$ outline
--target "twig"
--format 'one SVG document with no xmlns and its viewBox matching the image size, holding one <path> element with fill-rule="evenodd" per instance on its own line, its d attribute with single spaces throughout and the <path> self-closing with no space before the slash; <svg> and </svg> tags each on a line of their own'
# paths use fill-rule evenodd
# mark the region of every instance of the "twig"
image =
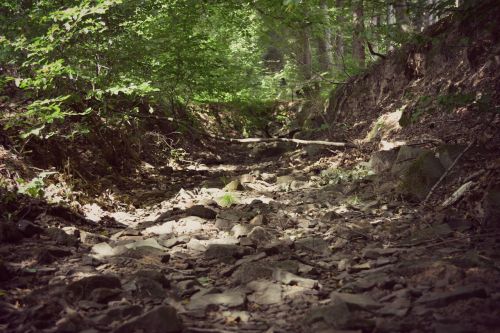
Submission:
<svg viewBox="0 0 500 333">
<path fill-rule="evenodd" d="M 440 184 L 446 177 L 457 163 L 464 154 L 471 148 L 475 141 L 474 139 L 456 158 L 450 166 L 443 174 L 439 179 L 432 187 L 423 201 L 422 204 L 423 205 L 426 203 L 436 189 Z"/>
</svg>

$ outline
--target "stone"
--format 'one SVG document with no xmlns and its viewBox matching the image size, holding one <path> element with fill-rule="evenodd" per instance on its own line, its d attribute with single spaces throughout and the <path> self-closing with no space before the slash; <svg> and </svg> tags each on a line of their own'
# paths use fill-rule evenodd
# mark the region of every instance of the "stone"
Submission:
<svg viewBox="0 0 500 333">
<path fill-rule="evenodd" d="M 399 149 L 398 154 L 391 169 L 391 173 L 397 175 L 404 174 L 413 161 L 420 155 L 427 151 L 421 148 L 409 146 L 401 146 Z"/>
<path fill-rule="evenodd" d="M 251 225 L 258 226 L 264 225 L 266 223 L 264 215 L 260 214 L 258 214 L 250 220 L 249 224 Z"/>
<path fill-rule="evenodd" d="M 268 182 L 272 182 L 276 180 L 276 174 L 272 173 L 261 173 L 260 176 L 263 181 Z"/>
<path fill-rule="evenodd" d="M 249 234 L 252 229 L 252 227 L 247 225 L 237 224 L 233 226 L 232 230 L 231 228 L 231 233 L 234 237 L 238 238 L 241 237 L 246 236 Z"/>
<path fill-rule="evenodd" d="M 194 295 L 190 300 L 186 307 L 191 310 L 197 310 L 204 309 L 208 306 L 213 305 L 221 305 L 227 307 L 237 307 L 241 306 L 245 303 L 246 297 L 245 293 L 240 290 L 229 290 L 222 293 L 204 294 L 200 296 Z"/>
<path fill-rule="evenodd" d="M 370 296 L 362 294 L 353 294 L 347 293 L 333 292 L 329 295 L 332 300 L 339 299 L 347 305 L 349 309 L 354 310 L 372 310 L 377 309 L 382 307 L 382 305 L 374 300 Z"/>
<path fill-rule="evenodd" d="M 37 259 L 38 263 L 43 264 L 50 264 L 56 261 L 57 261 L 58 258 L 61 258 L 72 255 L 71 251 L 65 249 L 54 247 L 49 247 L 47 248 L 43 248 L 39 251 L 37 255 Z"/>
<path fill-rule="evenodd" d="M 66 287 L 66 291 L 70 298 L 74 300 L 84 299 L 88 299 L 94 289 L 100 288 L 119 289 L 121 288 L 121 284 L 119 279 L 117 277 L 109 275 L 96 275 L 94 276 L 86 277 L 79 280 L 71 283 Z"/>
<path fill-rule="evenodd" d="M 103 243 L 99 243 L 93 246 L 91 250 L 95 255 L 95 257 L 100 258 L 117 255 L 124 253 L 126 250 L 126 248 L 122 246 L 117 247 L 113 247 L 104 241 Z"/>
<path fill-rule="evenodd" d="M 215 227 L 220 230 L 223 231 L 230 231 L 234 224 L 234 222 L 233 221 L 221 218 L 217 218 L 215 222 Z"/>
<path fill-rule="evenodd" d="M 45 230 L 45 232 L 52 240 L 56 242 L 56 244 L 66 246 L 77 246 L 79 245 L 79 241 L 74 235 L 70 235 L 65 232 L 64 230 L 57 228 L 49 228 Z"/>
<path fill-rule="evenodd" d="M 95 288 L 91 293 L 89 297 L 89 299 L 97 303 L 105 304 L 111 301 L 119 299 L 120 296 L 122 292 L 123 291 L 119 289 L 101 288 Z"/>
<path fill-rule="evenodd" d="M 240 258 L 247 254 L 250 254 L 250 249 L 241 246 L 229 244 L 209 244 L 205 253 L 205 258 L 210 259 L 216 259 L 222 262 L 230 262 Z"/>
<path fill-rule="evenodd" d="M 369 161 L 369 165 L 372 170 L 377 174 L 379 174 L 391 170 L 393 165 L 396 160 L 398 153 L 398 149 L 394 149 L 390 150 L 384 150 L 378 151 L 373 153 Z"/>
<path fill-rule="evenodd" d="M 187 216 L 189 217 L 182 218 L 177 221 L 169 221 L 157 226 L 152 226 L 145 229 L 146 234 L 147 233 L 159 235 L 175 233 L 180 235 L 193 233 L 201 231 L 206 220 L 196 216 Z"/>
<path fill-rule="evenodd" d="M 439 146 L 436 150 L 436 154 L 439 160 L 445 169 L 447 169 L 451 166 L 454 161 L 458 156 L 466 147 L 466 146 L 455 144 L 447 144 Z"/>
<path fill-rule="evenodd" d="M 327 325 L 337 329 L 343 329 L 350 328 L 349 324 L 351 317 L 351 313 L 348 308 L 346 304 L 342 302 L 337 302 L 325 306 L 317 307 L 313 308 L 306 313 L 304 319 L 305 323 L 312 324 L 318 322 L 323 322 Z"/>
<path fill-rule="evenodd" d="M 90 245 L 94 245 L 103 242 L 109 241 L 108 237 L 101 235 L 84 231 L 80 231 L 80 240 L 83 244 Z"/>
<path fill-rule="evenodd" d="M 253 281 L 247 284 L 248 288 L 254 292 L 248 297 L 249 301 L 256 303 L 260 305 L 268 305 L 281 303 L 282 299 L 282 288 L 279 284 L 264 280 L 256 280 L 258 281 Z"/>
<path fill-rule="evenodd" d="M 0 243 L 12 243 L 19 242 L 23 237 L 23 235 L 16 226 L 12 223 L 8 222 L 0 221 Z"/>
<path fill-rule="evenodd" d="M 122 306 L 113 307 L 106 310 L 104 314 L 99 315 L 91 320 L 99 325 L 103 325 L 106 326 L 111 324 L 113 321 L 122 322 L 132 317 L 135 317 L 141 314 L 142 310 L 142 307 L 138 305 L 120 305 Z"/>
<path fill-rule="evenodd" d="M 446 292 L 437 292 L 431 293 L 424 295 L 417 300 L 417 304 L 421 304 L 430 307 L 441 307 L 446 306 L 453 302 L 474 297 L 481 298 L 487 297 L 486 291 L 483 286 L 469 285 L 467 286 L 462 286 L 452 291 Z"/>
<path fill-rule="evenodd" d="M 43 229 L 39 226 L 28 220 L 24 219 L 23 219 L 17 222 L 17 226 L 18 230 L 22 233 L 24 237 L 31 237 L 37 234 L 43 233 Z"/>
<path fill-rule="evenodd" d="M 139 316 L 130 319 L 111 332 L 116 333 L 127 333 L 141 331 L 141 332 L 156 333 L 181 333 L 183 330 L 183 325 L 177 314 L 177 312 L 173 307 L 166 305 L 161 305 Z"/>
<path fill-rule="evenodd" d="M 315 289 L 319 287 L 318 281 L 313 279 L 303 278 L 296 275 L 287 271 L 278 268 L 273 270 L 273 278 L 277 281 L 282 283 L 286 285 L 295 285 L 309 289 Z"/>
<path fill-rule="evenodd" d="M 134 292 L 134 296 L 141 298 L 164 299 L 166 296 L 166 292 L 163 287 L 160 283 L 152 279 L 147 277 L 142 277 L 140 276 L 135 278 L 124 286 L 125 290 Z"/>
<path fill-rule="evenodd" d="M 311 252 L 313 252 L 325 255 L 326 255 L 332 252 L 329 248 L 328 244 L 324 239 L 317 237 L 307 237 L 305 238 L 299 239 L 295 241 L 294 245 L 296 250 L 301 250 Z"/>
<path fill-rule="evenodd" d="M 161 271 L 152 269 L 142 269 L 138 271 L 134 274 L 134 276 L 140 278 L 147 278 L 153 280 L 157 282 L 164 288 L 168 288 L 170 287 L 170 283 L 169 281 Z"/>
<path fill-rule="evenodd" d="M 251 155 L 258 159 L 264 158 L 275 157 L 279 156 L 285 153 L 290 150 L 294 149 L 293 145 L 285 142 L 273 142 L 275 143 L 261 144 L 257 144 L 252 150 Z"/>
<path fill-rule="evenodd" d="M 260 279 L 271 279 L 273 276 L 273 269 L 267 265 L 263 263 L 257 262 L 243 262 L 232 275 L 233 280 L 237 284 L 246 284 L 252 281 Z M 241 260 L 248 259 L 246 258 L 242 258 Z"/>
<path fill-rule="evenodd" d="M 252 242 L 258 246 L 261 246 L 270 242 L 274 240 L 274 236 L 268 231 L 262 227 L 258 226 L 256 226 L 247 235 L 248 239 L 252 240 Z"/>
<path fill-rule="evenodd" d="M 303 149 L 306 155 L 310 158 L 316 157 L 327 152 L 328 152 L 328 148 L 324 147 L 326 146 L 316 145 L 306 145 Z"/>
<path fill-rule="evenodd" d="M 408 312 L 411 306 L 411 299 L 407 292 L 404 296 L 398 297 L 390 303 L 385 305 L 376 312 L 382 315 L 388 316 L 405 317 Z"/>
<path fill-rule="evenodd" d="M 287 239 L 283 240 L 274 240 L 264 245 L 262 248 L 267 255 L 273 255 L 285 253 L 290 251 L 290 248 L 293 243 L 291 240 Z"/>
<path fill-rule="evenodd" d="M 426 152 L 418 156 L 416 160 L 411 163 L 406 171 L 401 178 L 401 188 L 403 192 L 413 198 L 420 200 L 424 200 L 432 187 L 440 178 L 445 171 L 439 160 L 436 158 L 432 152 Z"/>
<path fill-rule="evenodd" d="M 376 259 L 383 256 L 390 256 L 396 254 L 399 250 L 395 248 L 389 248 L 385 249 L 381 248 L 377 248 L 367 247 L 362 252 L 362 257 L 368 259 Z"/>
<path fill-rule="evenodd" d="M 206 251 L 207 247 L 206 242 L 204 242 L 194 238 L 191 238 L 189 242 L 186 245 L 187 248 L 191 250 L 199 252 L 203 252 Z"/>
<path fill-rule="evenodd" d="M 243 191 L 244 189 L 239 180 L 234 180 L 225 185 L 223 189 L 224 190 L 230 192 L 239 191 Z"/>
<path fill-rule="evenodd" d="M 286 188 L 290 186 L 295 180 L 295 179 L 293 176 L 289 175 L 285 175 L 283 176 L 278 176 L 276 179 L 276 184 L 281 188 Z"/>
<path fill-rule="evenodd" d="M 205 207 L 201 205 L 195 205 L 185 210 L 185 212 L 187 215 L 199 217 L 201 218 L 210 220 L 215 218 L 217 214 L 214 210 Z"/>
<path fill-rule="evenodd" d="M 174 291 L 177 296 L 181 298 L 184 298 L 190 296 L 200 290 L 201 285 L 197 280 L 191 279 L 186 279 L 188 280 L 184 280 L 177 282 L 174 286 Z"/>
</svg>

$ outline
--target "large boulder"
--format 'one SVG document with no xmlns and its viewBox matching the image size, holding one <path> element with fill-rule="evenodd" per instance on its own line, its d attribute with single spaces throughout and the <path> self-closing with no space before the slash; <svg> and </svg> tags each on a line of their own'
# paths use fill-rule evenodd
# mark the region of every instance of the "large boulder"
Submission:
<svg viewBox="0 0 500 333">
<path fill-rule="evenodd" d="M 398 149 L 392 149 L 390 150 L 384 150 L 378 151 L 373 153 L 370 159 L 369 164 L 370 168 L 377 174 L 382 173 L 391 169 L 398 155 Z"/>
<path fill-rule="evenodd" d="M 447 169 L 451 166 L 454 161 L 458 156 L 466 147 L 462 145 L 452 144 L 445 144 L 437 148 L 436 153 L 436 154 L 440 161 L 443 166 Z"/>
<path fill-rule="evenodd" d="M 432 187 L 439 179 L 445 171 L 445 170 L 439 159 L 435 157 L 433 152 L 428 151 L 423 153 L 408 166 L 402 177 L 401 187 L 404 193 L 415 199 L 422 200 L 427 196 Z"/>
<path fill-rule="evenodd" d="M 408 146 L 401 146 L 398 153 L 391 170 L 392 173 L 400 177 L 404 176 L 410 166 L 416 158 L 423 154 L 426 150 L 418 147 Z"/>
</svg>

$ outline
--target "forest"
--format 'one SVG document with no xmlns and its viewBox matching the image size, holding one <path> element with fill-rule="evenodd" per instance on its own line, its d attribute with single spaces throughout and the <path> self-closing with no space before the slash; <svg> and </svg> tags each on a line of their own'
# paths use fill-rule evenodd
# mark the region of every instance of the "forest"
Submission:
<svg viewBox="0 0 500 333">
<path fill-rule="evenodd" d="M 13 333 L 140 333 L 428 332 L 500 332 L 500 25 L 500 3 L 496 0 L 3 0 L 0 4 L 0 332 Z"/>
</svg>

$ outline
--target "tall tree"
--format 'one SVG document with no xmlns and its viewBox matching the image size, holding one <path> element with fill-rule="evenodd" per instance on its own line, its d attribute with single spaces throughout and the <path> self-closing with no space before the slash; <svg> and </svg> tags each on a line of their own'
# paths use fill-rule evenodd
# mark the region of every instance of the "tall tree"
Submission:
<svg viewBox="0 0 500 333">
<path fill-rule="evenodd" d="M 352 47 L 353 49 L 353 56 L 359 67 L 362 68 L 365 66 L 365 49 L 364 32 L 365 28 L 364 21 L 364 7 L 363 0 L 354 0 L 354 27 Z"/>
</svg>

